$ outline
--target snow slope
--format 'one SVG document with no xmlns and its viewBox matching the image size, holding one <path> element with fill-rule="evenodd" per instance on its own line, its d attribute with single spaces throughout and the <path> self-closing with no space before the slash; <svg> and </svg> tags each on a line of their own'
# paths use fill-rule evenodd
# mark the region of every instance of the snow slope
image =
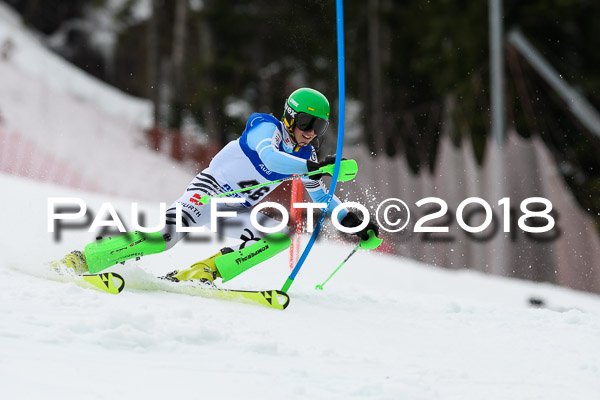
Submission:
<svg viewBox="0 0 600 400">
<path fill-rule="evenodd" d="M 73 195 L 69 190 L 0 174 L 0 209 L 2 256 L 0 263 L 0 388 L 3 399 L 101 399 L 124 398 L 163 399 L 167 398 L 232 399 L 243 398 L 340 399 L 597 399 L 600 392 L 600 297 L 548 285 L 481 275 L 472 271 L 453 272 L 418 264 L 412 261 L 363 252 L 357 253 L 320 292 L 314 290 L 351 250 L 351 245 L 321 241 L 316 245 L 290 291 L 292 300 L 286 311 L 170 293 L 127 289 L 117 296 L 46 279 L 45 263 L 93 240 L 94 233 L 67 230 L 58 244 L 46 228 L 46 198 Z M 215 241 L 208 243 L 181 243 L 172 250 L 115 269 L 130 283 L 141 283 L 148 274 L 157 275 L 200 259 L 223 245 Z M 280 288 L 289 272 L 284 254 L 227 283 L 229 287 L 252 289 Z M 528 308 L 528 298 L 532 296 L 544 299 L 552 310 Z M 106 198 L 86 193 L 84 200 L 95 210 Z M 130 203 L 117 199 L 111 200 L 127 221 Z M 148 225 L 157 223 L 157 205 L 147 204 Z"/>
<path fill-rule="evenodd" d="M 138 199 L 153 201 L 173 201 L 198 171 L 175 163 L 165 155 L 160 155 L 148 147 L 144 132 L 152 125 L 152 104 L 147 100 L 132 97 L 98 80 L 70 64 L 44 47 L 35 35 L 24 26 L 19 16 L 5 4 L 0 3 L 0 171 L 7 171 L 39 180 L 59 182 L 66 185 Z"/>
</svg>

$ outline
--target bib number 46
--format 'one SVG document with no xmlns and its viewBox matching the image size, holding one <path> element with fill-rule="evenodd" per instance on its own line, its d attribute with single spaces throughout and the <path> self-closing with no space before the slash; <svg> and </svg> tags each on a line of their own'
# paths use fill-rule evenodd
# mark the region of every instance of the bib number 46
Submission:
<svg viewBox="0 0 600 400">
<path fill-rule="evenodd" d="M 251 191 L 244 191 L 240 193 L 244 194 L 248 198 L 252 200 L 257 201 L 266 195 L 270 191 L 270 187 L 264 186 Z M 238 186 L 241 188 L 251 187 L 259 184 L 259 182 L 255 180 L 249 180 L 245 181 L 238 182 Z"/>
</svg>

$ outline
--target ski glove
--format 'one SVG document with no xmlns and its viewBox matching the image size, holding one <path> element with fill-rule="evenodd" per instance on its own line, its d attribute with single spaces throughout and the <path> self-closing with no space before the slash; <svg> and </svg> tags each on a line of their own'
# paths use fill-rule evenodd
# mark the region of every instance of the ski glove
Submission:
<svg viewBox="0 0 600 400">
<path fill-rule="evenodd" d="M 310 172 L 318 170 L 322 167 L 335 163 L 336 155 L 327 155 L 325 159 L 319 162 L 315 162 L 307 159 L 307 166 L 308 172 Z M 317 180 L 321 179 L 325 175 L 331 175 L 329 174 L 315 174 L 308 177 L 313 180 Z"/>
<path fill-rule="evenodd" d="M 360 225 L 363 221 L 353 212 L 349 211 L 345 217 L 340 222 L 342 226 L 349 228 L 356 227 Z M 375 236 L 379 236 L 379 227 L 373 222 L 369 221 L 366 227 L 359 231 L 353 234 L 357 236 L 362 240 L 369 240 L 368 231 L 373 229 Z"/>
</svg>

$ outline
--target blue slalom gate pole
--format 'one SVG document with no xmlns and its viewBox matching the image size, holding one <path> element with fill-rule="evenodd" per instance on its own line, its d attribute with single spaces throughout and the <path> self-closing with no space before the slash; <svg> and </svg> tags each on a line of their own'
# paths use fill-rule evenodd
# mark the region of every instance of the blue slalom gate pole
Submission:
<svg viewBox="0 0 600 400">
<path fill-rule="evenodd" d="M 289 276 L 281 290 L 287 292 L 304 263 L 316 240 L 327 216 L 327 211 L 333 198 L 338 179 L 342 156 L 343 149 L 345 110 L 345 68 L 344 45 L 343 8 L 343 0 L 336 0 L 336 15 L 337 37 L 338 63 L 338 95 L 339 99 L 338 120 L 338 133 L 336 155 L 335 165 L 330 188 L 328 194 L 326 201 L 327 205 L 323 211 L 312 235 L 296 265 Z"/>
</svg>

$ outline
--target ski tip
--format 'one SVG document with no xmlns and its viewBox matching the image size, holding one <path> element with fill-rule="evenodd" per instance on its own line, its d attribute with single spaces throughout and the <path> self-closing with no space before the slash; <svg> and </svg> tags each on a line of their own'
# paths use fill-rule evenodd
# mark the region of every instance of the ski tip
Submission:
<svg viewBox="0 0 600 400">
<path fill-rule="evenodd" d="M 104 273 L 88 275 L 82 275 L 82 279 L 89 284 L 96 288 L 100 290 L 108 293 L 115 294 L 121 293 L 125 286 L 125 281 L 123 277 L 116 273 L 108 272 L 110 273 Z"/>
<path fill-rule="evenodd" d="M 275 290 L 275 291 L 279 305 L 281 306 L 281 310 L 282 310 L 286 309 L 290 302 L 290 298 L 288 294 L 284 292 L 279 290 Z M 282 304 L 281 298 L 282 296 L 284 300 Z"/>
<path fill-rule="evenodd" d="M 114 283 L 114 278 L 118 278 L 116 279 L 120 280 L 120 286 L 117 287 L 117 293 L 121 293 L 125 286 L 125 282 L 124 278 L 120 275 L 116 273 L 111 273 L 111 274 L 113 278 L 113 285 Z"/>
</svg>

